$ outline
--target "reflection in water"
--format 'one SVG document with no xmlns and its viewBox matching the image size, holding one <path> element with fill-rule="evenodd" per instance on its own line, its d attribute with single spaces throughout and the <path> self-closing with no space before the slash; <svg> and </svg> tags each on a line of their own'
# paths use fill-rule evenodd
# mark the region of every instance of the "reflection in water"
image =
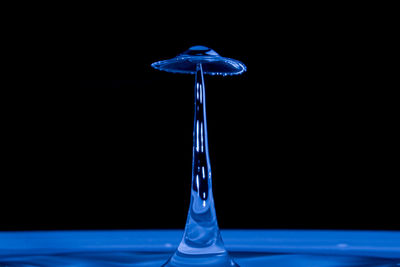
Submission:
<svg viewBox="0 0 400 267">
<path fill-rule="evenodd" d="M 98 266 L 116 266 L 159 267 L 167 260 L 172 252 L 145 252 L 123 251 L 104 251 L 46 254 L 46 250 L 34 255 L 24 255 L 0 256 L 0 267 L 16 267 L 41 266 L 45 267 L 62 266 L 77 266 L 81 267 Z M 233 256 L 238 264 L 242 266 L 253 267 L 266 267 L 270 266 L 289 267 L 308 267 L 312 266 L 323 267 L 360 267 L 364 266 L 373 267 L 396 267 L 400 266 L 400 259 L 393 259 L 355 256 L 313 255 L 285 254 L 257 253 L 250 252 L 229 252 Z"/>
</svg>

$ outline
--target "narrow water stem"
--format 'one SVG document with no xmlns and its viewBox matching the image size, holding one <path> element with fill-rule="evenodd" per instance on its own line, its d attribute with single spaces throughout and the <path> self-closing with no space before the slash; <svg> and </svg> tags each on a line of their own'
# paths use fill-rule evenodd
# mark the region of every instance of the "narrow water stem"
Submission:
<svg viewBox="0 0 400 267">
<path fill-rule="evenodd" d="M 221 253 L 225 252 L 224 246 L 220 234 L 218 226 L 214 203 L 212 188 L 211 168 L 208 147 L 207 123 L 206 114 L 206 100 L 202 65 L 198 64 L 196 69 L 195 96 L 194 128 L 193 135 L 192 173 L 191 200 L 187 220 L 184 237 L 178 249 L 182 253 L 194 254 L 211 253 Z"/>
<path fill-rule="evenodd" d="M 191 194 L 191 200 L 184 235 L 178 248 L 168 261 L 162 267 L 191 267 L 196 266 L 219 267 L 239 267 L 233 260 L 225 249 L 220 233 L 215 210 L 212 188 L 211 168 L 209 156 L 206 114 L 206 100 L 202 66 L 199 62 L 196 67 L 195 98 L 194 126 L 193 135 L 192 175 Z"/>
</svg>

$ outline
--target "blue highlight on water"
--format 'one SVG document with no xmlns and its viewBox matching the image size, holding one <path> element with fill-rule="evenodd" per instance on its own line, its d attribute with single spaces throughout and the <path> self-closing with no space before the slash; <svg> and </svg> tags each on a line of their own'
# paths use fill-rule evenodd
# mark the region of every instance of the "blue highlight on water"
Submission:
<svg viewBox="0 0 400 267">
<path fill-rule="evenodd" d="M 197 65 L 202 64 L 203 73 L 209 75 L 220 75 L 224 76 L 241 74 L 246 71 L 246 66 L 241 62 L 237 60 L 221 56 L 212 49 L 204 46 L 197 45 L 190 48 L 186 51 L 173 58 L 156 62 L 151 65 L 152 67 L 156 69 L 173 73 L 196 74 Z"/>
<path fill-rule="evenodd" d="M 194 109 L 193 149 L 192 158 L 192 175 L 191 198 L 184 235 L 177 249 L 168 261 L 163 267 L 207 266 L 224 267 L 238 267 L 226 250 L 220 234 L 216 215 L 212 187 L 211 168 L 209 156 L 206 108 L 206 100 L 204 74 L 215 75 L 224 75 L 222 76 L 242 74 L 246 70 L 246 66 L 239 61 L 233 59 L 222 57 L 212 49 L 204 46 L 193 46 L 186 51 L 173 58 L 153 63 L 152 67 L 159 70 L 175 73 L 194 74 L 195 78 L 194 94 L 195 98 Z"/>
<path fill-rule="evenodd" d="M 16 232 L 0 232 L 0 267 L 11 266 L 25 267 L 39 266 L 48 267 L 77 266 L 81 267 L 96 266 L 106 267 L 111 266 L 160 267 L 176 249 L 183 234 L 182 230 L 117 230 L 113 231 L 50 231 Z M 309 230 L 221 230 L 227 249 L 239 265 L 249 267 L 266 267 L 270 266 L 291 267 L 327 267 L 338 266 L 359 267 L 363 266 L 374 267 L 397 267 L 400 263 L 400 231 L 343 231 L 333 230 L 329 231 Z M 192 260 L 194 266 L 207 266 L 199 258 L 197 262 Z"/>
<path fill-rule="evenodd" d="M 182 267 L 186 266 L 231 267 L 235 266 L 260 267 L 276 266 L 285 267 L 326 267 L 339 266 L 358 267 L 362 266 L 377 267 L 389 267 L 400 266 L 400 231 L 337 231 L 297 230 L 219 230 L 214 204 L 212 188 L 211 168 L 208 150 L 208 142 L 204 75 L 237 75 L 246 71 L 246 66 L 241 62 L 233 59 L 222 57 L 212 49 L 202 46 L 193 46 L 188 50 L 174 58 L 156 62 L 151 65 L 156 69 L 174 73 L 195 74 L 195 111 L 193 136 L 191 200 L 184 232 L 178 230 L 86 231 L 54 231 L 0 232 L 0 267 L 11 266 L 73 266 L 86 267 L 91 266 Z M 222 240 L 223 234 L 226 246 Z"/>
</svg>

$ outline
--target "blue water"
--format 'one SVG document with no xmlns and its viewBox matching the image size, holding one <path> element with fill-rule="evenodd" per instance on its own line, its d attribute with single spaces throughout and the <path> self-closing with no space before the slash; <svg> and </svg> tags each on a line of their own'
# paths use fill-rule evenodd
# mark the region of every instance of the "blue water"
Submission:
<svg viewBox="0 0 400 267">
<path fill-rule="evenodd" d="M 186 51 L 171 59 L 155 62 L 151 66 L 159 70 L 175 73 L 194 74 L 195 78 L 194 94 L 195 98 L 194 109 L 194 113 L 192 169 L 191 198 L 184 235 L 177 249 L 162 267 L 174 267 L 197 266 L 199 262 L 207 262 L 208 267 L 239 267 L 231 257 L 225 247 L 219 229 L 214 203 L 212 187 L 211 168 L 209 155 L 206 108 L 206 100 L 204 74 L 225 76 L 230 75 L 237 75 L 246 71 L 246 66 L 239 61 L 233 59 L 222 57 L 212 49 L 204 46 L 193 46 Z"/>
<path fill-rule="evenodd" d="M 198 45 L 190 48 L 186 51 L 173 58 L 156 62 L 150 65 L 156 69 L 173 73 L 190 74 L 196 74 L 197 65 L 201 62 L 204 73 L 208 75 L 220 75 L 224 76 L 241 74 L 247 70 L 246 66 L 240 61 L 230 58 L 220 56 L 217 52 L 210 48 Z"/>
<path fill-rule="evenodd" d="M 23 267 L 34 266 L 77 266 L 81 267 L 86 266 L 126 266 L 159 267 L 166 262 L 170 256 L 170 252 L 156 252 L 114 251 L 95 251 L 89 252 L 57 253 L 53 254 L 43 251 L 35 255 L 20 255 L 4 256 L 0 257 L 0 266 L 4 267 L 19 266 Z M 375 257 L 320 255 L 298 254 L 276 254 L 248 252 L 230 252 L 240 266 L 247 267 L 266 267 L 270 266 L 291 267 L 322 267 L 345 266 L 396 267 L 400 266 L 400 259 L 380 258 Z M 199 261 L 200 266 L 210 266 L 208 262 Z"/>
<path fill-rule="evenodd" d="M 292 230 L 221 230 L 224 239 L 226 248 L 237 264 L 243 267 L 273 266 L 288 267 L 332 267 L 336 266 L 391 267 L 400 267 L 400 231 L 342 231 Z M 165 263 L 178 246 L 184 231 L 176 230 L 163 230 L 145 231 L 66 231 L 22 232 L 0 232 L 0 266 L 45 266 L 76 266 L 80 267 L 89 266 L 128 266 L 159 267 Z M 213 266 L 205 261 L 192 262 L 193 266 Z"/>
<path fill-rule="evenodd" d="M 286 266 L 307 267 L 360 266 L 381 267 L 400 266 L 400 232 L 342 231 L 279 231 L 250 230 L 220 231 L 218 226 L 212 190 L 211 168 L 208 152 L 205 87 L 203 74 L 218 75 L 237 75 L 246 71 L 245 65 L 239 61 L 219 56 L 214 50 L 203 46 L 195 46 L 174 58 L 153 63 L 153 67 L 160 70 L 176 73 L 195 74 L 195 110 L 193 140 L 191 199 L 185 231 L 59 231 L 37 232 L 0 232 L 0 267 L 26 266 L 102 266 L 183 267 L 187 266 L 228 267 Z"/>
</svg>

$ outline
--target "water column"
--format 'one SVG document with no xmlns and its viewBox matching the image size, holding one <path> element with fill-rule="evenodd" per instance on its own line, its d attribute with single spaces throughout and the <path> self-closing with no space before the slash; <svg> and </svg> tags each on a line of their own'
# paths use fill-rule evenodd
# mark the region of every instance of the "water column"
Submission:
<svg viewBox="0 0 400 267">
<path fill-rule="evenodd" d="M 205 91 L 202 67 L 202 65 L 197 63 L 196 71 L 195 94 L 194 92 L 195 100 L 194 125 L 193 138 L 192 171 L 191 199 L 184 236 L 178 250 L 183 253 L 188 254 L 221 253 L 226 252 L 219 231 L 215 209 L 212 188 L 212 180 L 208 146 Z"/>
<path fill-rule="evenodd" d="M 159 70 L 175 73 L 190 74 L 195 74 L 195 103 L 193 141 L 192 168 L 191 199 L 184 235 L 180 244 L 175 252 L 163 266 L 166 267 L 190 267 L 194 266 L 223 267 L 227 267 L 238 266 L 229 255 L 224 246 L 218 226 L 214 204 L 212 188 L 211 168 L 210 164 L 208 146 L 206 112 L 206 100 L 203 74 L 224 76 L 241 74 L 246 70 L 246 66 L 239 61 L 221 56 L 213 50 L 204 46 L 194 46 L 183 53 L 174 58 L 160 61 L 153 63 L 152 67 Z"/>
</svg>

